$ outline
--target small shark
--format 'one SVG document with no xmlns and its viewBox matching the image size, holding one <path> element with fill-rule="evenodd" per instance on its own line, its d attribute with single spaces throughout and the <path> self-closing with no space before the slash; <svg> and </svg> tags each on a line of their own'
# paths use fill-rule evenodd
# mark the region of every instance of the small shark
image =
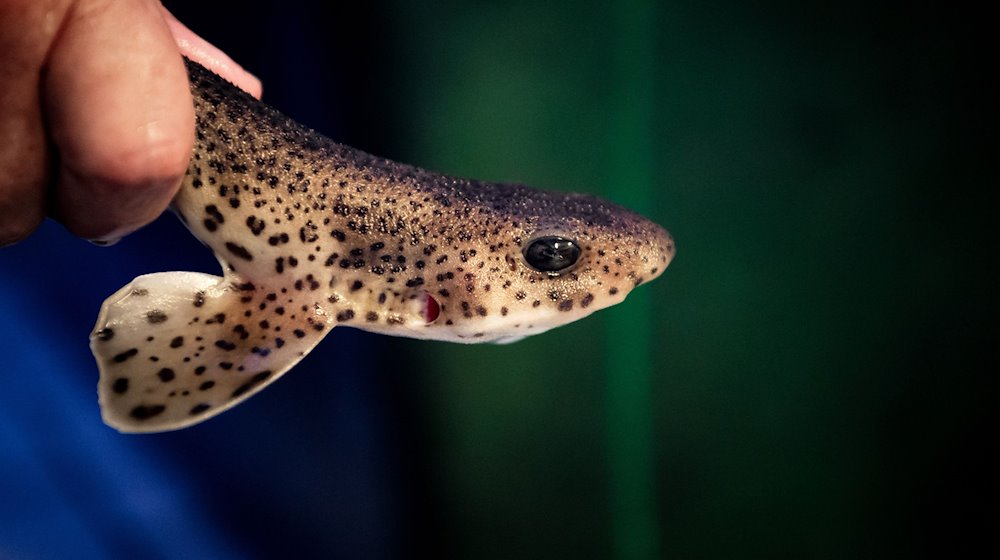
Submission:
<svg viewBox="0 0 1000 560">
<path fill-rule="evenodd" d="M 334 326 L 350 326 L 384 334 L 459 342 L 510 342 L 565 324 L 622 301 L 632 289 L 661 275 L 675 254 L 674 241 L 664 229 L 633 212 L 589 195 L 545 192 L 517 184 L 490 183 L 446 176 L 374 156 L 330 140 L 290 120 L 194 62 L 186 61 L 196 112 L 196 143 L 182 187 L 170 206 L 190 231 L 213 251 L 223 267 L 223 277 L 193 272 L 165 272 L 140 276 L 104 301 L 90 341 L 100 371 L 99 400 L 105 423 L 123 432 L 157 432 L 184 428 L 217 415 L 263 389 L 300 361 Z"/>
</svg>

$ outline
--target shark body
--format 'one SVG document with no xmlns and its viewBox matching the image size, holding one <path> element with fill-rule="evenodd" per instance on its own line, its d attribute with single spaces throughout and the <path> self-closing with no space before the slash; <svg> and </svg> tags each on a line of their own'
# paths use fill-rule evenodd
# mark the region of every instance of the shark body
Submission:
<svg viewBox="0 0 1000 560">
<path fill-rule="evenodd" d="M 460 342 L 509 342 L 565 324 L 623 300 L 629 291 L 661 274 L 674 256 L 674 241 L 663 228 L 621 207 L 588 195 L 546 192 L 515 184 L 489 183 L 441 175 L 373 156 L 334 142 L 294 122 L 195 63 L 187 62 L 196 112 L 196 142 L 189 168 L 172 208 L 192 233 L 214 251 L 223 268 L 223 277 L 191 272 L 166 272 L 140 276 L 104 301 L 90 342 L 100 370 L 99 397 L 104 422 L 123 432 L 152 432 L 178 429 L 203 421 L 239 403 L 272 382 L 302 359 L 334 326 L 349 326 L 391 335 Z"/>
</svg>

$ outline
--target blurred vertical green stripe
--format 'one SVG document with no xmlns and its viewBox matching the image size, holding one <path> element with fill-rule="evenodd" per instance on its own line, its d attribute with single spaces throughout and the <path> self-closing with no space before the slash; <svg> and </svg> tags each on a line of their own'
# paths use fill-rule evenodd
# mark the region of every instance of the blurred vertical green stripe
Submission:
<svg viewBox="0 0 1000 560">
<path fill-rule="evenodd" d="M 618 560 L 658 559 L 660 550 L 655 493 L 654 442 L 651 387 L 653 340 L 652 303 L 649 290 L 641 288 L 629 296 L 628 303 L 615 309 L 606 316 L 607 329 L 608 426 L 614 557 Z M 609 194 L 615 200 L 640 212 L 648 213 L 653 187 L 652 137 L 653 107 L 654 3 L 650 0 L 628 0 L 614 4 L 613 52 L 612 121 L 609 136 Z"/>
</svg>

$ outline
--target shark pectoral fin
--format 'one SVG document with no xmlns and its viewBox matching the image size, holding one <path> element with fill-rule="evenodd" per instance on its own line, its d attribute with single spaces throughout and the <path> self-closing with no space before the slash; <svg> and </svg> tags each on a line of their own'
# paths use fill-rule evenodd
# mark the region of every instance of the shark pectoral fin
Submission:
<svg viewBox="0 0 1000 560">
<path fill-rule="evenodd" d="M 271 290 L 230 276 L 225 278 L 193 272 L 168 272 L 140 276 L 104 301 L 90 344 L 100 369 L 99 400 L 105 422 L 121 432 L 153 432 L 180 429 L 205 420 L 233 406 L 270 384 L 307 354 L 331 328 L 333 324 L 314 291 Z"/>
</svg>

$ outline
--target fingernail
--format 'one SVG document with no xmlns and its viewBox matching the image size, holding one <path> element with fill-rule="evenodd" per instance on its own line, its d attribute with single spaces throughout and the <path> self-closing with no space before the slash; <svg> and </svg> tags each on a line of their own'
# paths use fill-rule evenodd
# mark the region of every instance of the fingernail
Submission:
<svg viewBox="0 0 1000 560">
<path fill-rule="evenodd" d="M 253 96 L 259 99 L 262 93 L 262 84 L 259 78 L 246 70 L 220 49 L 195 33 L 178 20 L 164 7 L 161 11 L 164 15 L 167 26 L 171 31 L 180 50 L 184 55 L 224 78 Z"/>
<path fill-rule="evenodd" d="M 96 246 L 102 247 L 106 247 L 114 245 L 118 243 L 122 239 L 119 237 L 117 238 L 88 239 L 87 241 Z"/>
<path fill-rule="evenodd" d="M 117 228 L 99 237 L 86 239 L 91 243 L 97 246 L 104 247 L 115 245 L 125 237 L 138 229 L 135 225 L 130 225 Z"/>
</svg>

